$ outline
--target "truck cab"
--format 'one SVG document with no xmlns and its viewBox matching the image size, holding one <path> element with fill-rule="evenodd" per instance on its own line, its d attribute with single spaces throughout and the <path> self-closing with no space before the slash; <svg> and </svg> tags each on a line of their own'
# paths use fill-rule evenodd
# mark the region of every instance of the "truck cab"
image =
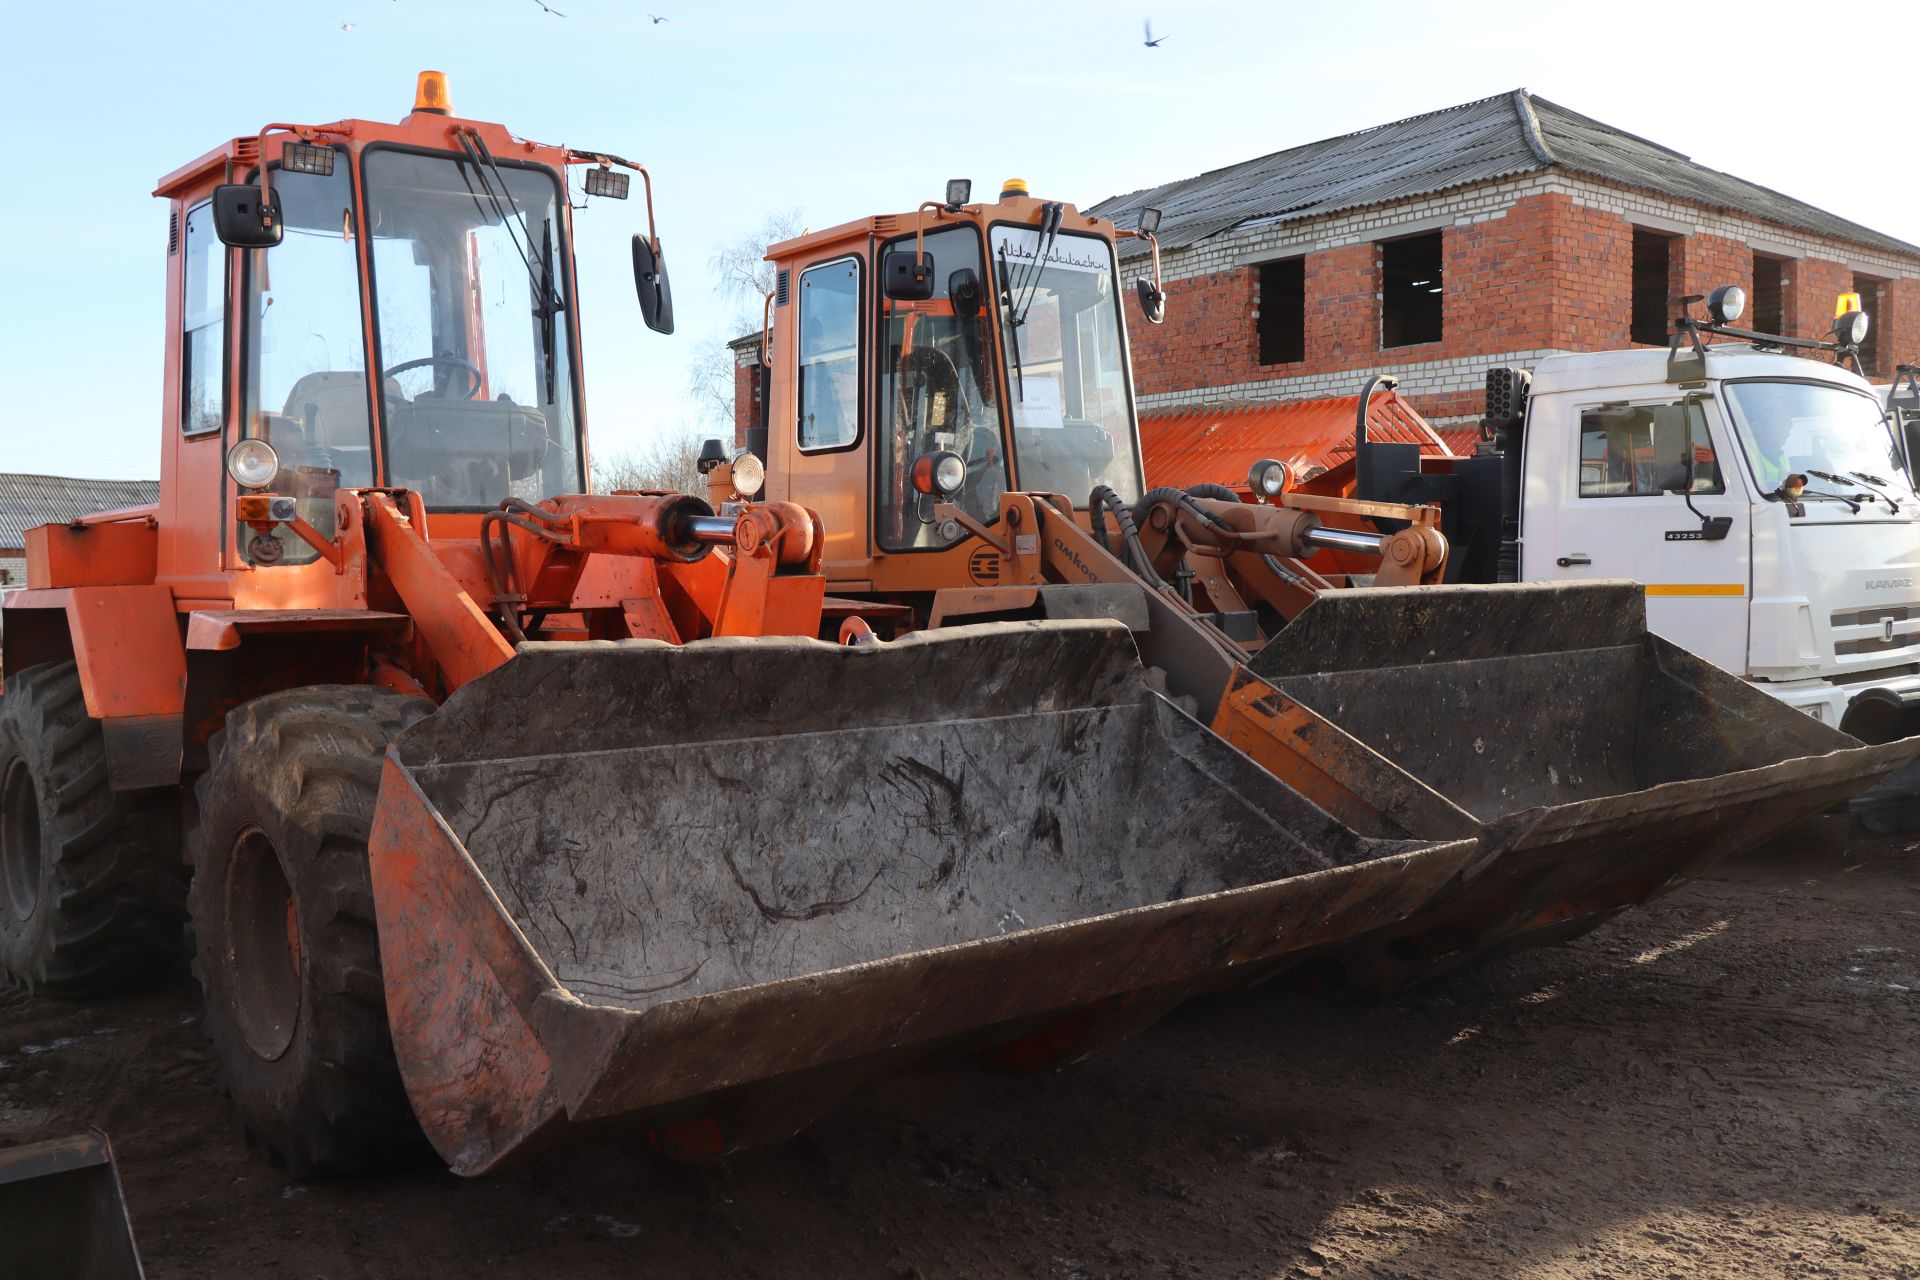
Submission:
<svg viewBox="0 0 1920 1280">
<path fill-rule="evenodd" d="M 1703 375 L 1670 382 L 1667 351 L 1645 349 L 1549 357 L 1534 367 L 1526 411 L 1519 519 L 1520 578 L 1530 581 L 1629 578 L 1645 583 L 1651 628 L 1822 721 L 1870 742 L 1907 735 L 1920 700 L 1920 507 L 1900 440 L 1872 386 L 1847 369 L 1740 343 L 1706 346 Z"/>
</svg>

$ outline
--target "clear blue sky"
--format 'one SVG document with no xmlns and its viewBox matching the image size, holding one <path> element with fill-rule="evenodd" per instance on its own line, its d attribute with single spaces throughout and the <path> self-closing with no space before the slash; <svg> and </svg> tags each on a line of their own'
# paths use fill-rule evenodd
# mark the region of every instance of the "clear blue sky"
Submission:
<svg viewBox="0 0 1920 1280">
<path fill-rule="evenodd" d="M 1027 177 L 1036 193 L 1088 205 L 1108 195 L 1524 85 L 1542 96 L 1907 240 L 1920 242 L 1920 182 L 1893 144 L 1913 145 L 1910 77 L 1897 70 L 1912 11 L 1888 0 L 1812 9 L 1804 4 L 1580 5 L 1489 3 L 1163 3 L 1141 10 L 1035 0 L 881 6 L 660 0 L 550 0 L 560 19 L 528 0 L 305 0 L 244 6 L 12 0 L 0 44 L 0 106 L 16 155 L 0 227 L 0 363 L 7 377 L 0 469 L 121 477 L 157 475 L 166 219 L 153 180 L 213 146 L 271 120 L 395 119 L 408 110 L 417 69 L 446 70 L 458 114 L 501 122 L 524 137 L 619 153 L 649 165 L 675 288 L 679 332 L 662 338 L 640 326 L 624 247 L 640 209 L 598 201 L 578 219 L 590 424 L 601 456 L 697 417 L 684 372 L 701 340 L 731 335 L 738 306 L 715 296 L 707 259 L 777 209 L 798 208 L 810 227 L 914 206 L 963 174 L 989 194 L 1005 176 Z M 1144 49 L 1140 20 L 1149 11 L 1165 45 Z M 1861 123 L 1851 128 L 1836 113 L 1850 93 Z M 1721 89 L 1737 109 L 1712 108 Z"/>
</svg>

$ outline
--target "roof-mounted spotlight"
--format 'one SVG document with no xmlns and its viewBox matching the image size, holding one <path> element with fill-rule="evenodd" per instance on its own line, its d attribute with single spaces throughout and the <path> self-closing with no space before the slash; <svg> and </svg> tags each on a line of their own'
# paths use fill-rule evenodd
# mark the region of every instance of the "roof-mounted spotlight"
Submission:
<svg viewBox="0 0 1920 1280">
<path fill-rule="evenodd" d="M 1717 325 L 1730 325 L 1739 320 L 1744 313 L 1747 300 L 1745 291 L 1738 286 L 1724 285 L 1713 289 L 1706 299 L 1707 308 L 1712 322 Z"/>
<path fill-rule="evenodd" d="M 630 175 L 604 166 L 587 168 L 585 179 L 585 189 L 588 195 L 623 200 L 629 197 Z"/>
<path fill-rule="evenodd" d="M 971 200 L 971 180 L 964 178 L 947 180 L 945 192 L 945 207 L 948 212 L 957 212 Z"/>
<path fill-rule="evenodd" d="M 1156 234 L 1160 226 L 1162 218 L 1162 211 L 1156 208 L 1149 207 L 1139 210 L 1137 229 L 1140 234 L 1149 236 Z"/>
</svg>

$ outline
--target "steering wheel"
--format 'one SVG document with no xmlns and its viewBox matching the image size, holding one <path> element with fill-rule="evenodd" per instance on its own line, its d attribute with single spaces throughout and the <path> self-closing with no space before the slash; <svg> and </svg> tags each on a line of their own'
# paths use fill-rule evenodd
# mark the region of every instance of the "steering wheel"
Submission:
<svg viewBox="0 0 1920 1280">
<path fill-rule="evenodd" d="M 463 371 L 467 376 L 469 384 L 463 394 L 457 396 L 435 397 L 451 399 L 472 399 L 479 391 L 484 381 L 484 374 L 476 365 L 460 357 L 449 355 L 437 355 L 412 360 L 388 367 L 384 370 L 385 376 L 392 377 L 402 373 L 425 367 L 448 367 Z"/>
</svg>

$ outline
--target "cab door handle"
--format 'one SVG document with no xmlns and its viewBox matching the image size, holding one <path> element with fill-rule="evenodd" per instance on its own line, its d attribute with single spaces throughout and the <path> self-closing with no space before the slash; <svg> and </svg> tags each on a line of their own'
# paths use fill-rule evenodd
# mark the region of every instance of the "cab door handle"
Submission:
<svg viewBox="0 0 1920 1280">
<path fill-rule="evenodd" d="M 1591 564 L 1590 557 L 1580 552 L 1558 557 L 1556 562 L 1559 567 L 1586 566 Z"/>
</svg>

